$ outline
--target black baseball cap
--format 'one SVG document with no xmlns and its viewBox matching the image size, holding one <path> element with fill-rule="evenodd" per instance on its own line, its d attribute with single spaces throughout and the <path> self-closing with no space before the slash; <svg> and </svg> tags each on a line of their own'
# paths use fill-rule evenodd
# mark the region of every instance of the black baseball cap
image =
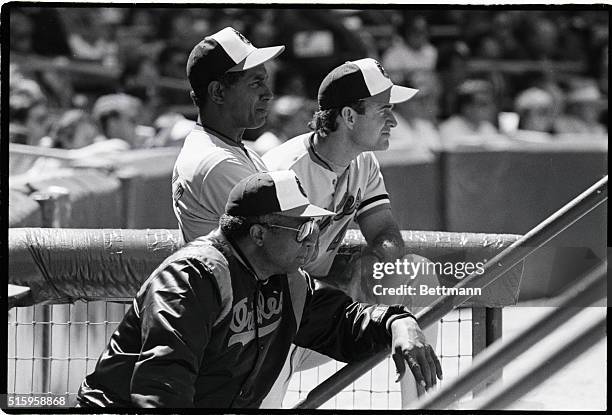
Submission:
<svg viewBox="0 0 612 415">
<path fill-rule="evenodd" d="M 239 181 L 230 192 L 225 209 L 225 213 L 232 216 L 244 216 L 249 217 L 275 213 L 286 216 L 295 217 L 317 217 L 334 215 L 334 213 L 311 204 L 308 199 L 306 193 L 294 172 L 290 170 L 256 173 Z"/>
<path fill-rule="evenodd" d="M 348 61 L 332 70 L 323 80 L 318 91 L 318 102 L 320 110 L 325 110 L 333 108 L 340 108 L 358 100 L 378 96 L 384 101 L 393 104 L 406 101 L 413 97 L 418 91 L 417 89 L 394 85 L 387 73 L 379 62 L 371 58 L 366 58 L 355 61 Z"/>
<path fill-rule="evenodd" d="M 211 35 L 206 37 L 193 48 L 188 58 L 186 69 L 188 79 L 193 89 L 206 88 L 210 82 L 227 72 L 243 71 L 254 67 L 274 58 L 284 51 L 285 46 L 276 46 L 261 48 L 257 48 L 237 30 L 231 27 L 227 27 Z"/>
</svg>

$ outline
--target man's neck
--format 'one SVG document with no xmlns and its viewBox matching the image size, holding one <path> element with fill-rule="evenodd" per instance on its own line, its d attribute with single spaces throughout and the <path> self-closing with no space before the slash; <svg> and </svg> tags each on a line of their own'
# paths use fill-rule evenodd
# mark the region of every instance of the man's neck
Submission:
<svg viewBox="0 0 612 415">
<path fill-rule="evenodd" d="M 220 134 L 237 143 L 241 143 L 243 134 L 246 129 L 231 126 L 231 123 L 218 111 L 213 111 L 206 113 L 201 111 L 198 117 L 198 121 L 202 126 L 211 130 L 216 133 Z"/>
<path fill-rule="evenodd" d="M 323 159 L 332 169 L 336 174 L 342 174 L 349 165 L 351 161 L 357 157 L 361 152 L 361 151 L 354 149 L 354 147 L 347 137 L 339 134 L 333 133 L 324 138 L 320 137 L 316 133 L 313 140 L 313 146 L 315 153 Z"/>
</svg>

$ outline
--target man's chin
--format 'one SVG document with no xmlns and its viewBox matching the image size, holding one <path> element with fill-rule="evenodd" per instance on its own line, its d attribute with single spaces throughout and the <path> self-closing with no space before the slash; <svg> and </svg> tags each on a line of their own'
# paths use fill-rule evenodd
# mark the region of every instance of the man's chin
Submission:
<svg viewBox="0 0 612 415">
<path fill-rule="evenodd" d="M 383 138 L 383 139 L 379 144 L 375 150 L 376 151 L 384 151 L 388 149 L 390 145 L 389 140 L 388 138 Z"/>
<path fill-rule="evenodd" d="M 264 113 L 258 112 L 260 113 L 257 113 L 252 124 L 253 125 L 248 128 L 250 129 L 254 129 L 262 127 L 266 122 L 267 121 L 268 113 Z"/>
</svg>

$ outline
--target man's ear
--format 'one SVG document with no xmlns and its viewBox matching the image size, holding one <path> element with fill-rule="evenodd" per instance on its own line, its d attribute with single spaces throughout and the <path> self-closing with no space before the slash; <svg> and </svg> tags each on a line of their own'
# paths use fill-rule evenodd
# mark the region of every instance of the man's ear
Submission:
<svg viewBox="0 0 612 415">
<path fill-rule="evenodd" d="M 355 111 L 353 108 L 346 106 L 341 109 L 340 114 L 341 118 L 344 123 L 349 129 L 353 129 L 355 124 L 356 119 L 355 115 Z"/>
<path fill-rule="evenodd" d="M 222 104 L 224 101 L 224 86 L 218 81 L 211 81 L 209 84 L 207 89 L 209 97 L 211 101 L 217 104 Z"/>
<path fill-rule="evenodd" d="M 251 238 L 257 246 L 261 247 L 264 243 L 264 234 L 265 230 L 263 226 L 258 224 L 255 224 L 250 227 L 249 233 Z"/>
</svg>

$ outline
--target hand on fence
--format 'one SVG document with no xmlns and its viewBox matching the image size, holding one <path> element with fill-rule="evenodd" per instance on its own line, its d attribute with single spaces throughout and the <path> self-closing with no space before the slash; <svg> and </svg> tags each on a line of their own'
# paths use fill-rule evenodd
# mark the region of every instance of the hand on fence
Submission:
<svg viewBox="0 0 612 415">
<path fill-rule="evenodd" d="M 395 363 L 398 376 L 395 382 L 397 382 L 404 376 L 407 364 L 414 376 L 417 384 L 428 390 L 436 384 L 438 379 L 442 380 L 442 370 L 440 362 L 434 351 L 433 347 L 428 343 L 416 320 L 410 317 L 406 317 L 397 319 L 391 323 L 392 343 L 392 357 Z"/>
</svg>

